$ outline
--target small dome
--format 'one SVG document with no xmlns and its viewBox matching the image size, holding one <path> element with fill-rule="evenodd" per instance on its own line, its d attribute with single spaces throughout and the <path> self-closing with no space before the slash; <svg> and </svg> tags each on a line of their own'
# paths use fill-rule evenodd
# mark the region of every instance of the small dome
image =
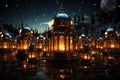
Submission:
<svg viewBox="0 0 120 80">
<path fill-rule="evenodd" d="M 66 13 L 61 12 L 59 13 L 53 18 L 52 23 L 52 27 L 55 27 L 53 28 L 58 27 L 66 27 L 71 28 L 72 24 L 72 20 L 71 19 Z"/>
<path fill-rule="evenodd" d="M 69 16 L 65 13 L 59 13 L 55 16 L 58 18 L 69 18 Z"/>
<path fill-rule="evenodd" d="M 85 38 L 86 36 L 83 32 L 81 35 L 81 38 Z"/>
<path fill-rule="evenodd" d="M 3 33 L 1 37 L 2 37 L 3 40 L 11 40 L 11 36 L 8 32 L 4 32 L 6 33 Z"/>
<path fill-rule="evenodd" d="M 31 28 L 29 27 L 22 27 L 24 28 L 20 29 L 19 33 L 25 35 L 29 35 L 33 34 L 33 32 Z"/>
<path fill-rule="evenodd" d="M 98 41 L 99 40 L 103 40 L 103 37 L 99 37 Z"/>
<path fill-rule="evenodd" d="M 112 28 L 108 28 L 106 31 L 106 32 L 113 33 L 114 31 L 114 29 Z"/>
<path fill-rule="evenodd" d="M 39 36 L 40 39 L 43 39 L 44 37 L 41 33 Z"/>
</svg>

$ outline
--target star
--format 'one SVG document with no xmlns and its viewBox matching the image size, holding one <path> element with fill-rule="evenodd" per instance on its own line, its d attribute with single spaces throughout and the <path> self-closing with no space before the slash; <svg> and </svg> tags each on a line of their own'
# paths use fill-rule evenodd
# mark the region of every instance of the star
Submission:
<svg viewBox="0 0 120 80">
<path fill-rule="evenodd" d="M 19 7 L 18 3 L 17 5 L 16 3 L 16 7 Z"/>
<path fill-rule="evenodd" d="M 95 3 L 93 4 L 94 8 L 97 4 Z"/>
<path fill-rule="evenodd" d="M 44 9 L 47 10 L 47 8 Z"/>
<path fill-rule="evenodd" d="M 6 4 L 5 6 L 7 9 L 8 5 L 8 4 Z"/>
<path fill-rule="evenodd" d="M 120 8 L 120 5 L 117 6 Z"/>
<path fill-rule="evenodd" d="M 82 10 L 79 9 L 78 11 L 80 12 Z"/>
<path fill-rule="evenodd" d="M 17 10 L 20 12 L 22 12 L 22 9 Z"/>
<path fill-rule="evenodd" d="M 84 2 L 85 1 L 81 1 L 82 5 Z"/>
<path fill-rule="evenodd" d="M 38 19 L 38 18 L 36 18 L 35 20 L 37 23 Z"/>
<path fill-rule="evenodd" d="M 3 19 L 3 17 L 0 18 L 2 21 Z"/>
<path fill-rule="evenodd" d="M 33 9 L 33 13 L 36 13 L 38 11 L 34 10 Z"/>
<path fill-rule="evenodd" d="M 43 14 L 43 18 L 44 17 L 47 15 Z"/>
</svg>

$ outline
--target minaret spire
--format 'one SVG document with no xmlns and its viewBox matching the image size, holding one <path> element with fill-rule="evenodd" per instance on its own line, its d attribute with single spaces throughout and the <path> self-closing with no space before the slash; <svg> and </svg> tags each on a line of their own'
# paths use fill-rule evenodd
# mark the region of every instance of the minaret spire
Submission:
<svg viewBox="0 0 120 80">
<path fill-rule="evenodd" d="M 63 4 L 61 2 L 59 12 L 64 12 Z"/>
</svg>

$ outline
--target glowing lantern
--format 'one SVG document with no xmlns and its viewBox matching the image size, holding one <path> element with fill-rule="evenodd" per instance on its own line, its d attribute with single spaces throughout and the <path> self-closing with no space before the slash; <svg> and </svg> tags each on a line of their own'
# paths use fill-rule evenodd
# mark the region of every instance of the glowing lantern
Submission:
<svg viewBox="0 0 120 80">
<path fill-rule="evenodd" d="M 52 54 L 48 57 L 54 58 L 58 59 L 56 58 L 64 59 L 71 58 L 75 55 L 73 54 L 77 48 L 76 45 L 77 47 L 77 36 L 75 32 L 74 31 L 73 29 L 72 31 L 72 21 L 70 17 L 65 13 L 63 12 L 58 13 L 52 20 L 52 22 L 51 26 L 53 27 L 51 31 L 48 31 L 51 33 L 48 33 L 48 37 L 46 37 L 45 42 L 46 46 L 47 45 L 46 49 L 44 45 L 43 50 L 49 51 L 47 52 Z"/>
<path fill-rule="evenodd" d="M 83 49 L 85 47 L 83 47 L 85 43 L 87 43 L 88 38 L 87 37 L 83 32 L 79 37 L 79 44 L 78 42 L 79 49 Z"/>
<path fill-rule="evenodd" d="M 120 42 L 118 36 L 119 38 L 118 34 L 119 33 L 112 28 L 108 28 L 105 33 L 104 47 L 105 48 L 119 48 L 119 44 Z"/>
<path fill-rule="evenodd" d="M 20 29 L 19 34 L 17 38 L 17 46 L 18 50 L 28 50 L 30 44 L 33 38 L 33 32 L 31 28 L 27 27 L 24 27 Z"/>
<path fill-rule="evenodd" d="M 33 63 L 36 62 L 37 58 L 37 54 L 35 44 L 33 43 L 31 43 L 29 47 L 28 54 L 28 61 Z"/>
<path fill-rule="evenodd" d="M 1 55 L 0 56 L 2 59 L 1 60 L 5 61 L 9 60 L 13 60 L 13 54 L 12 56 L 13 51 L 14 47 L 13 49 L 14 43 L 13 39 L 12 41 L 12 37 L 8 32 L 4 32 L 1 34 L 0 45 L 0 52 L 4 53 Z"/>
<path fill-rule="evenodd" d="M 44 37 L 41 33 L 37 38 L 36 48 L 38 49 L 42 49 L 43 47 L 43 43 Z"/>
</svg>

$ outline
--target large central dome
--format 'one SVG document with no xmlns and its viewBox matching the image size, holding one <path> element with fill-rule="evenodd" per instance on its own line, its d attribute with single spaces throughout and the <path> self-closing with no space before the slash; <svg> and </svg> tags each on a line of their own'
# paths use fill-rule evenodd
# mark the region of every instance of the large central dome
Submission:
<svg viewBox="0 0 120 80">
<path fill-rule="evenodd" d="M 65 13 L 64 12 L 61 12 L 57 13 L 57 14 L 54 18 L 53 16 L 52 22 L 52 26 L 54 29 L 58 29 L 62 28 L 67 29 L 65 28 L 70 29 L 71 29 L 72 25 L 72 21 L 70 17 Z"/>
</svg>

